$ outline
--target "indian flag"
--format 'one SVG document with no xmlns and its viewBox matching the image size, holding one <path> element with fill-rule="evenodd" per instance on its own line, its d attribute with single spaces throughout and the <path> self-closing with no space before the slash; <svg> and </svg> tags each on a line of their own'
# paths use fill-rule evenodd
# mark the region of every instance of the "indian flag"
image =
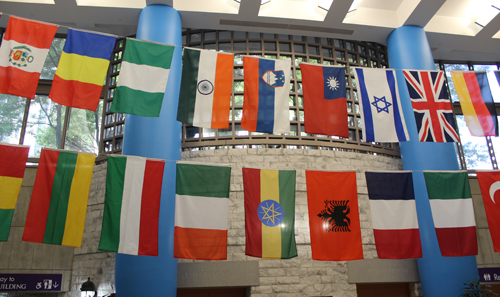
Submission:
<svg viewBox="0 0 500 297">
<path fill-rule="evenodd" d="M 127 39 L 114 99 L 111 108 L 111 112 L 132 114 L 149 117 L 158 117 L 160 113 L 162 103 L 168 79 L 173 54 L 175 47 L 170 45 L 156 43 L 134 39 Z"/>
<path fill-rule="evenodd" d="M 95 154 L 78 152 L 80 153 L 51 149 L 42 149 L 26 221 L 22 241 L 53 244 L 77 247 L 81 246 L 84 229 L 89 191 L 95 160 Z"/>
<path fill-rule="evenodd" d="M 281 259 L 293 258 L 297 256 L 297 252 L 294 234 L 295 194 L 295 170 L 270 170 L 247 168 L 243 168 L 243 172 L 245 211 L 246 255 L 262 258 Z"/>
<path fill-rule="evenodd" d="M 438 241 L 442 256 L 447 257 L 452 257 L 477 255 L 478 251 L 476 231 L 476 226 L 474 212 L 467 172 L 434 172 L 424 171 L 424 175 Z"/>
<path fill-rule="evenodd" d="M 206 50 L 202 50 L 186 48 L 184 54 L 181 85 L 177 120 L 183 123 L 199 127 L 223 129 L 229 129 L 229 114 L 232 88 L 233 66 L 234 55 L 229 53 L 223 53 Z"/>
<path fill-rule="evenodd" d="M 99 246 L 99 250 L 135 255 L 141 255 L 158 256 L 158 226 L 162 184 L 165 161 L 133 156 L 108 156 L 105 201 L 101 236 Z"/>
<path fill-rule="evenodd" d="M 10 231 L 12 219 L 18 196 L 21 186 L 24 174 L 29 151 L 29 146 L 5 144 L 6 143 L 0 143 L 0 241 L 7 241 Z"/>
<path fill-rule="evenodd" d="M 231 167 L 224 166 L 201 165 L 185 163 L 177 163 L 176 184 L 176 194 L 174 240 L 174 257 L 179 258 L 205 260 L 227 260 L 227 220 Z"/>
</svg>

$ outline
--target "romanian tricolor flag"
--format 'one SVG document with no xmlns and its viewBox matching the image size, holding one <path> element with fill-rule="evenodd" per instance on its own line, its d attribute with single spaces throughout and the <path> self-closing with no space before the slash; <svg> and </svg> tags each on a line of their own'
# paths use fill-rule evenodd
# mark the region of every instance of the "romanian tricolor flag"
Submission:
<svg viewBox="0 0 500 297">
<path fill-rule="evenodd" d="M 89 191 L 95 160 L 95 155 L 88 153 L 80 153 L 51 149 L 42 149 L 39 164 L 29 207 L 22 240 L 24 241 L 80 247 L 82 240 L 84 229 Z"/>
<path fill-rule="evenodd" d="M 18 196 L 21 186 L 29 151 L 29 146 L 15 145 L 1 143 L 0 146 L 0 241 L 7 241 L 9 236 L 12 219 Z"/>
<path fill-rule="evenodd" d="M 67 106 L 96 111 L 101 95 L 103 85 L 109 65 L 109 61 L 116 42 L 117 37 L 69 29 L 66 41 L 53 82 L 49 98 L 55 102 Z"/>
<path fill-rule="evenodd" d="M 297 253 L 294 232 L 295 198 L 295 180 L 296 174 L 294 170 L 270 170 L 243 168 L 244 195 L 245 211 L 246 255 L 262 258 L 281 259 L 296 257 Z"/>
<path fill-rule="evenodd" d="M 499 136 L 498 127 L 497 116 L 491 91 L 488 81 L 486 72 L 482 71 L 477 72 L 471 71 L 452 71 L 451 74 L 466 122 L 472 136 Z"/>
</svg>

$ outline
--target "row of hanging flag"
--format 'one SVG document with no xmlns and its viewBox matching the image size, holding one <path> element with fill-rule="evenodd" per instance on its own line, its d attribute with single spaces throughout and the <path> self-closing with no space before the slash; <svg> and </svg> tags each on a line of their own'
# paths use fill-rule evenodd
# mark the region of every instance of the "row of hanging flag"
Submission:
<svg viewBox="0 0 500 297">
<path fill-rule="evenodd" d="M 158 227 L 163 173 L 165 161 L 132 156 L 108 156 L 104 210 L 99 250 L 136 255 L 158 256 Z M 49 149 L 42 149 L 23 234 L 22 241 L 80 247 L 82 242 L 90 185 L 96 155 Z M 203 260 L 227 260 L 228 213 L 231 167 L 187 162 L 177 162 L 174 235 L 174 257 Z M 363 259 L 356 176 L 354 171 L 327 171 L 305 170 L 312 259 L 326 261 L 343 261 Z M 295 198 L 296 170 L 275 170 L 243 168 L 246 250 L 245 255 L 262 258 L 285 259 L 297 256 L 295 237 Z M 376 248 L 379 259 L 401 259 L 422 257 L 422 252 L 413 183 L 413 173 L 409 171 L 392 172 L 365 172 Z M 474 212 L 467 171 L 423 171 L 437 237 L 442 255 L 446 257 L 476 255 L 478 250 Z M 0 242 L 8 239 L 13 214 L 23 177 L 29 146 L 0 144 Z M 495 252 L 500 252 L 500 210 L 499 206 L 500 172 L 477 172 Z"/>
<path fill-rule="evenodd" d="M 228 129 L 233 78 L 233 54 L 204 50 L 185 48 L 183 61 L 177 120 L 186 124 L 206 128 Z M 96 110 L 116 40 L 116 36 L 69 29 L 49 97 L 52 101 L 66 106 L 92 110 Z M 110 111 L 152 117 L 159 117 L 175 46 L 127 38 L 119 75 Z M 244 82 L 244 98 L 241 125 L 246 131 L 279 134 L 290 132 L 289 105 L 291 62 L 285 59 L 278 60 L 243 56 Z M 34 98 L 43 64 L 58 26 L 10 16 L 7 29 L 0 50 L 0 93 Z M 391 69 L 353 67 L 357 83 L 363 135 L 363 139 L 368 142 L 398 142 L 410 140 L 402 110 L 395 70 Z M 305 133 L 349 137 L 346 93 L 345 70 L 342 66 L 301 63 Z M 414 70 L 402 70 L 412 103 L 420 141 L 437 142 L 459 142 L 459 137 L 442 71 Z M 452 71 L 451 75 L 460 101 L 467 125 L 473 136 L 498 136 L 497 117 L 490 85 L 498 89 L 500 73 L 496 70 L 489 80 L 486 72 L 464 72 Z"/>
</svg>

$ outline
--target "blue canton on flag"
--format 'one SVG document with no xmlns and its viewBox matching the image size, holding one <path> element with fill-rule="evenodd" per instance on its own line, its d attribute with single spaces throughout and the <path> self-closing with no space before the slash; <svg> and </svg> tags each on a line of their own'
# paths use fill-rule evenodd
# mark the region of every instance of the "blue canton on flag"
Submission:
<svg viewBox="0 0 500 297">
<path fill-rule="evenodd" d="M 345 98 L 346 94 L 345 77 L 345 72 L 344 68 L 338 67 L 323 67 L 324 91 L 324 99 L 328 99 L 328 100 L 341 98 Z"/>
</svg>

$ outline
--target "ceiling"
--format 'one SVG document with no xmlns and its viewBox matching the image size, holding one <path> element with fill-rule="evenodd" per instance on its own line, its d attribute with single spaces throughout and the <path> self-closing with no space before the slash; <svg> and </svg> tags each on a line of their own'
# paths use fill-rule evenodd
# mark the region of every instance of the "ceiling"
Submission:
<svg viewBox="0 0 500 297">
<path fill-rule="evenodd" d="M 26 18 L 58 24 L 62 26 L 58 32 L 65 33 L 68 27 L 127 36 L 135 34 L 140 12 L 145 5 L 164 4 L 172 6 L 179 11 L 182 19 L 183 27 L 302 35 L 377 42 L 383 44 L 392 30 L 403 25 L 416 25 L 424 27 L 435 59 L 454 61 L 482 61 L 487 62 L 500 61 L 500 10 L 494 7 L 500 7 L 500 0 L 333 0 L 271 0 L 264 4 L 257 0 L 143 0 L 42 0 L 50 4 L 31 3 L 39 0 L 22 0 L 12 1 L 0 0 L 0 12 Z M 0 20 L 0 27 L 6 27 L 8 18 L 4 15 Z"/>
</svg>

